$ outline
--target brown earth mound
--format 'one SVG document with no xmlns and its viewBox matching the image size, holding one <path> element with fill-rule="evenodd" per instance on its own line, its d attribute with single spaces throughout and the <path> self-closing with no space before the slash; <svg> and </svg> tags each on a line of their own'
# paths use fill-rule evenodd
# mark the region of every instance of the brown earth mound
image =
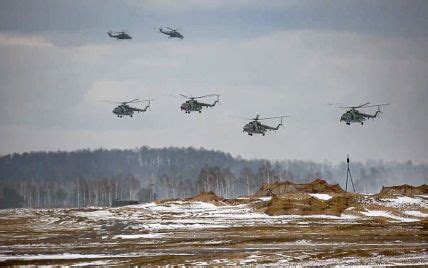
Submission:
<svg viewBox="0 0 428 268">
<path fill-rule="evenodd" d="M 189 198 L 183 199 L 186 201 L 195 201 L 206 202 L 211 203 L 217 205 L 224 205 L 233 204 L 233 200 L 225 199 L 216 195 L 213 191 L 208 191 L 210 192 L 202 192 L 195 196 Z"/>
<path fill-rule="evenodd" d="M 342 195 L 340 196 L 336 196 L 328 200 L 321 200 L 313 197 L 305 198 L 296 198 L 292 196 L 274 196 L 267 205 L 266 208 L 265 213 L 272 216 L 275 215 L 329 215 L 340 216 L 346 208 L 350 207 L 353 202 L 353 198 L 352 195 Z"/>
<path fill-rule="evenodd" d="M 300 184 L 288 181 L 282 182 L 264 183 L 260 189 L 255 193 L 255 196 L 265 196 L 280 195 L 290 193 L 344 193 L 344 190 L 337 184 L 329 184 L 324 180 L 318 178 L 310 183 L 304 184 Z"/>
<path fill-rule="evenodd" d="M 221 201 L 224 199 L 216 195 L 213 191 L 208 191 L 210 192 L 202 192 L 195 196 L 188 198 L 184 199 L 187 201 L 199 201 L 203 202 L 212 201 Z"/>
<path fill-rule="evenodd" d="M 179 201 L 186 201 L 190 202 L 194 201 L 199 202 L 205 202 L 213 204 L 218 206 L 227 205 L 236 205 L 250 203 L 255 200 L 259 199 L 254 197 L 255 198 L 239 199 L 240 198 L 234 199 L 226 199 L 221 197 L 217 195 L 212 191 L 208 191 L 210 192 L 202 192 L 192 197 L 181 199 L 171 199 L 157 200 L 156 203 L 158 204 L 162 204 L 170 202 Z"/>
<path fill-rule="evenodd" d="M 381 196 L 390 195 L 400 195 L 409 196 L 420 195 L 424 195 L 428 194 L 428 185 L 424 184 L 424 185 L 417 186 L 413 186 L 405 184 L 403 185 L 387 187 L 383 187 L 382 190 L 377 194 Z"/>
</svg>

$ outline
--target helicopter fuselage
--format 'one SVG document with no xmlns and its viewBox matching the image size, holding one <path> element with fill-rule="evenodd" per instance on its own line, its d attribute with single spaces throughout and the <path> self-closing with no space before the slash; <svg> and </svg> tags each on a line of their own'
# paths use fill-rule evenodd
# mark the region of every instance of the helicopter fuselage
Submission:
<svg viewBox="0 0 428 268">
<path fill-rule="evenodd" d="M 184 38 L 180 33 L 176 32 L 173 32 L 166 34 L 169 35 L 169 38 L 177 38 L 182 39 Z"/>
<path fill-rule="evenodd" d="M 376 118 L 380 111 L 377 111 L 374 115 L 362 113 L 357 110 L 353 109 L 346 111 L 341 117 L 340 119 L 341 123 L 342 121 L 346 122 L 347 125 L 350 125 L 352 123 L 359 123 L 363 125 L 365 121 L 369 118 Z"/>
<path fill-rule="evenodd" d="M 113 38 L 115 38 L 118 40 L 133 39 L 132 38 L 129 34 L 123 33 L 110 33 L 109 31 L 108 35 Z"/>
<path fill-rule="evenodd" d="M 247 132 L 248 134 L 248 135 L 252 136 L 254 134 L 262 134 L 264 137 L 266 130 L 263 126 L 263 125 L 255 121 L 249 123 L 243 126 L 243 132 Z"/>
<path fill-rule="evenodd" d="M 218 101 L 217 100 L 212 104 L 207 103 L 199 102 L 195 100 L 189 100 L 185 102 L 180 106 L 180 109 L 185 111 L 185 113 L 190 113 L 193 111 L 201 113 L 201 111 L 203 107 L 211 107 L 215 106 Z"/>
<path fill-rule="evenodd" d="M 260 134 L 264 136 L 268 129 L 269 130 L 278 130 L 279 128 L 282 124 L 280 124 L 276 127 L 274 127 L 262 124 L 260 122 L 256 121 L 252 121 L 243 126 L 243 132 L 247 132 L 251 137 L 254 134 Z"/>
<path fill-rule="evenodd" d="M 183 39 L 184 37 L 179 32 L 175 31 L 166 31 L 161 28 L 160 27 L 159 31 L 164 34 L 169 36 L 169 38 L 176 38 Z"/>
<path fill-rule="evenodd" d="M 113 109 L 113 113 L 118 117 L 122 118 L 124 116 L 128 116 L 132 117 L 135 111 L 136 112 L 145 112 L 148 108 L 150 106 L 147 106 L 143 109 L 135 108 L 128 106 L 130 105 L 123 104 L 118 106 Z"/>
<path fill-rule="evenodd" d="M 128 116 L 132 117 L 132 116 L 134 112 L 128 105 L 119 105 L 113 109 L 113 113 L 117 115 L 119 117 Z"/>
</svg>

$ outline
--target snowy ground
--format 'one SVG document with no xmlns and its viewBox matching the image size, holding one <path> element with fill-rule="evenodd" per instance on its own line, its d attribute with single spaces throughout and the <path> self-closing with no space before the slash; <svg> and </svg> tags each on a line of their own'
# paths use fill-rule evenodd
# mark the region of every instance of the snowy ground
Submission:
<svg viewBox="0 0 428 268">
<path fill-rule="evenodd" d="M 265 264 L 282 265 L 386 264 L 393 265 L 417 264 L 427 265 L 428 234 L 426 229 L 428 201 L 425 197 L 399 197 L 379 200 L 368 195 L 363 198 L 363 208 L 348 208 L 341 216 L 319 215 L 297 215 L 269 216 L 253 208 L 254 203 L 269 202 L 269 198 L 259 198 L 251 204 L 243 204 L 232 206 L 216 206 L 211 203 L 175 201 L 160 205 L 153 203 L 117 208 L 81 209 L 32 209 L 0 210 L 0 265 L 24 265 L 28 264 L 45 265 L 164 265 L 168 264 L 223 265 Z M 333 197 L 326 194 L 312 194 L 316 198 L 327 201 Z"/>
</svg>

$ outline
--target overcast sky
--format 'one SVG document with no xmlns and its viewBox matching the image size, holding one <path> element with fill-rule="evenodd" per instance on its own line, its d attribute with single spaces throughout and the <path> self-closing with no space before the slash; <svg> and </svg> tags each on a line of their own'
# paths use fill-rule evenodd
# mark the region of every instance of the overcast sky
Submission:
<svg viewBox="0 0 428 268">
<path fill-rule="evenodd" d="M 133 148 L 145 145 L 153 147 L 176 146 L 189 146 L 220 150 L 248 158 L 293 159 L 339 162 L 349 153 L 354 160 L 411 161 L 428 164 L 428 0 L 326 1 L 191 0 L 177 1 L 78 1 L 0 0 L 0 154 L 39 150 L 71 150 L 85 148 Z M 343 110 L 335 104 L 356 105 L 367 102 L 378 103 L 389 102 L 381 117 L 362 126 L 357 124 L 348 126 L 338 121 Z M 239 117 L 252 117 L 258 113 L 263 116 L 290 115 L 281 131 L 250 137 L 241 132 L 246 121 Z M 179 109 L 182 100 L 177 93 L 198 94 L 221 93 L 221 106 L 198 113 L 186 114 Z M 134 98 L 156 98 L 151 111 L 132 118 L 120 119 L 112 114 L 113 105 L 101 100 L 125 101 Z M 156 31 L 161 25 L 180 28 L 184 40 L 168 39 Z M 106 31 L 126 29 L 134 38 L 130 41 L 116 41 L 107 36 Z"/>
</svg>

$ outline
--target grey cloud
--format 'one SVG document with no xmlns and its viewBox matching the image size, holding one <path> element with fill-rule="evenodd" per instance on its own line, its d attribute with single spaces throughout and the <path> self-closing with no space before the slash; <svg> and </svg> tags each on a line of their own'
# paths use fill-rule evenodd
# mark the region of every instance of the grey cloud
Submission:
<svg viewBox="0 0 428 268">
<path fill-rule="evenodd" d="M 4 46 L 0 51 L 1 62 L 9 62 L 13 68 L 3 67 L 2 105 L 0 133 L 12 141 L 3 145 L 2 152 L 19 151 L 33 149 L 74 149 L 84 147 L 135 147 L 144 144 L 152 146 L 192 146 L 219 149 L 249 157 L 264 157 L 274 159 L 290 158 L 339 161 L 348 152 L 357 160 L 373 159 L 427 161 L 425 133 L 428 129 L 426 121 L 427 79 L 424 75 L 427 69 L 426 41 L 386 37 L 377 37 L 339 32 L 299 31 L 286 31 L 246 40 L 222 40 L 191 43 L 187 42 L 165 41 L 142 43 L 108 41 L 90 46 L 33 48 L 26 46 L 16 47 Z M 338 119 L 342 110 L 327 106 L 328 102 L 360 103 L 385 101 L 392 102 L 381 119 L 361 127 L 353 126 L 349 127 L 339 124 Z M 256 115 L 292 114 L 283 130 L 266 138 L 258 137 L 248 138 L 241 131 L 243 122 L 239 117 Z M 111 114 L 112 106 L 101 102 L 102 99 L 121 100 L 134 97 L 156 97 L 152 111 L 133 119 L 119 120 Z M 222 105 L 199 115 L 185 115 L 178 110 L 181 100 L 176 95 L 181 92 L 197 94 L 217 92 L 222 95 Z"/>
<path fill-rule="evenodd" d="M 218 149 L 249 157 L 280 159 L 289 158 L 339 161 L 349 152 L 355 160 L 377 159 L 428 162 L 426 133 L 428 129 L 426 118 L 428 55 L 425 2 L 414 1 L 412 5 L 405 5 L 400 1 L 355 2 L 351 1 L 332 2 L 325 6 L 310 1 L 260 8 L 253 2 L 243 8 L 222 3 L 200 8 L 196 12 L 153 6 L 119 5 L 117 1 L 89 2 L 4 1 L 0 5 L 0 29 L 7 30 L 0 34 L 0 136 L 6 137 L 0 148 L 0 153 L 31 150 L 112 147 L 128 148 L 142 145 L 157 146 L 191 146 Z M 325 104 L 332 102 L 356 104 L 367 102 L 392 102 L 381 118 L 362 127 L 341 125 L 337 120 L 343 111 Z M 247 137 L 240 131 L 245 121 L 238 118 L 256 115 L 292 114 L 284 129 L 267 137 Z M 104 99 L 120 100 L 134 98 L 156 97 L 152 111 L 132 119 L 119 120 L 111 114 L 112 106 L 100 101 Z M 178 108 L 182 100 L 176 96 L 181 92 L 197 94 L 216 92 L 222 94 L 221 105 L 200 115 L 184 115 Z M 185 40 L 168 40 L 154 33 L 160 23 L 182 26 Z M 129 29 L 136 37 L 130 42 L 119 42 L 108 38 L 104 31 L 116 27 Z"/>
<path fill-rule="evenodd" d="M 253 1 L 127 1 L 123 2 L 108 0 L 91 1 L 25 0 L 1 1 L 0 6 L 0 30 L 4 31 L 77 32 L 84 38 L 90 37 L 87 42 L 98 40 L 97 33 L 104 32 L 109 29 L 127 29 L 138 35 L 143 36 L 151 40 L 148 33 L 152 33 L 161 25 L 173 25 L 183 27 L 185 31 L 201 38 L 230 38 L 249 37 L 277 30 L 307 29 L 332 30 L 340 30 L 352 32 L 398 36 L 419 37 L 427 37 L 428 31 L 428 19 L 426 15 L 428 11 L 428 3 L 423 0 L 403 1 L 390 1 L 386 0 L 374 1 L 348 1 L 338 0 L 325 2 L 321 1 L 271 1 L 267 2 Z"/>
</svg>

